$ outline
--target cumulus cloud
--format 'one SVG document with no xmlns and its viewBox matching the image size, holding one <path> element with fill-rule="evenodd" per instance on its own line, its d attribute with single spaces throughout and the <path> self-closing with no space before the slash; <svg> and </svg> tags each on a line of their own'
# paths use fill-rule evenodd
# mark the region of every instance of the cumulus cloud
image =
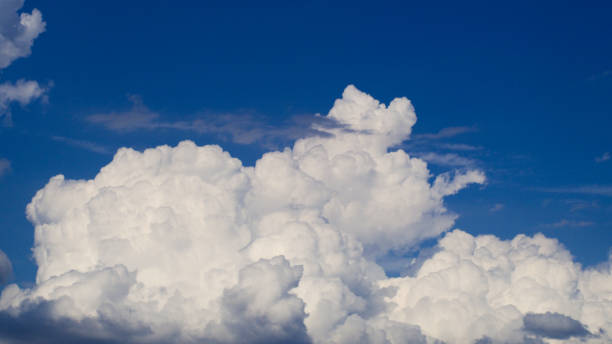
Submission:
<svg viewBox="0 0 612 344">
<path fill-rule="evenodd" d="M 11 103 L 16 102 L 23 106 L 28 104 L 37 99 L 39 99 L 44 96 L 48 89 L 39 85 L 39 83 L 35 81 L 27 81 L 22 79 L 17 81 L 16 83 L 7 82 L 0 84 L 0 116 L 5 116 L 4 122 L 9 125 L 11 121 L 10 111 L 9 107 Z"/>
<path fill-rule="evenodd" d="M 15 60 L 22 57 L 26 57 L 30 55 L 33 42 L 40 34 L 45 31 L 45 23 L 42 19 L 42 13 L 35 8 L 31 14 L 25 13 L 18 14 L 19 9 L 23 6 L 25 0 L 5 0 L 0 3 L 0 70 L 7 67 Z M 17 102 L 21 105 L 24 106 L 37 99 L 41 98 L 47 92 L 48 88 L 40 85 L 35 81 L 27 81 L 22 79 L 15 83 L 7 82 L 0 84 L 0 117 L 4 117 L 4 125 L 11 125 L 10 103 Z"/>
<path fill-rule="evenodd" d="M 26 57 L 30 55 L 33 42 L 40 34 L 45 31 L 45 22 L 43 22 L 41 12 L 36 9 L 33 10 L 31 14 L 25 13 L 18 14 L 18 12 L 24 4 L 24 0 L 5 0 L 0 3 L 0 69 L 6 68 L 15 60 L 22 57 Z"/>
<path fill-rule="evenodd" d="M 6 286 L 0 298 L 0 324 L 16 324 L 0 328 L 0 336 L 10 343 L 29 341 L 28 335 L 44 343 L 49 336 L 62 336 L 75 342 L 186 343 L 440 343 L 471 343 L 482 340 L 516 343 L 540 336 L 528 331 L 522 319 L 528 314 L 557 313 L 579 321 L 589 332 L 612 330 L 611 271 L 584 270 L 572 261 L 570 254 L 554 240 L 539 235 L 504 241 L 491 236 L 474 237 L 457 229 L 445 235 L 436 247 L 412 264 L 402 256 L 427 239 L 436 238 L 452 228 L 456 215 L 444 208 L 444 199 L 473 183 L 485 183 L 485 176 L 478 170 L 453 171 L 433 177 L 425 162 L 401 150 L 389 150 L 408 138 L 417 119 L 408 98 L 396 98 L 388 106 L 350 85 L 326 116 L 343 126 L 319 128 L 329 134 L 298 139 L 292 147 L 264 154 L 253 166 L 246 166 L 216 145 L 199 147 L 187 140 L 174 147 L 162 146 L 139 152 L 124 147 L 92 180 L 68 180 L 59 174 L 37 193 L 27 208 L 27 217 L 35 225 L 34 257 L 38 266 L 35 287 Z M 406 264 L 402 277 L 390 278 L 377 261 L 395 258 Z M 58 334 L 56 324 L 66 324 Z"/>
</svg>

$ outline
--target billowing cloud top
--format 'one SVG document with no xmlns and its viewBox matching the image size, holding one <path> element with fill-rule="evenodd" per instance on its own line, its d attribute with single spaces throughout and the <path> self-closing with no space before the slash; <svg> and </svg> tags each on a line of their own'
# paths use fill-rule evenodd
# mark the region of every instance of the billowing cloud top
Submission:
<svg viewBox="0 0 612 344">
<path fill-rule="evenodd" d="M 520 342 L 547 338 L 548 332 L 524 326 L 534 322 L 525 315 L 553 312 L 585 326 L 583 332 L 570 332 L 569 338 L 600 340 L 612 327 L 611 271 L 583 271 L 554 239 L 520 236 L 508 243 L 491 236 L 473 237 L 456 229 L 441 240 L 437 252 L 408 277 L 389 278 L 375 260 L 392 252 L 400 253 L 451 229 L 455 216 L 444 208 L 443 197 L 455 193 L 470 183 L 484 183 L 484 173 L 475 170 L 439 175 L 433 179 L 424 161 L 390 148 L 408 138 L 417 119 L 409 100 L 399 97 L 386 106 L 350 85 L 327 115 L 342 126 L 318 129 L 331 134 L 301 139 L 290 149 L 266 153 L 250 168 L 217 146 L 199 147 L 187 140 L 176 147 L 163 146 L 139 152 L 124 148 L 91 180 L 67 180 L 61 175 L 52 178 L 27 207 L 28 218 L 35 226 L 34 256 L 39 267 L 35 288 L 21 289 L 15 285 L 6 287 L 0 299 L 0 323 L 21 329 L 29 319 L 39 319 L 24 333 L 17 330 L 0 332 L 9 343 L 44 338 L 56 342 L 92 339 L 110 342 L 258 343 L 293 342 L 338 343 L 433 343 L 441 339 L 453 344 L 480 341 Z M 66 330 L 59 334 L 53 324 L 61 324 Z"/>
<path fill-rule="evenodd" d="M 6 68 L 15 60 L 22 57 L 26 57 L 30 55 L 33 42 L 45 29 L 45 24 L 42 20 L 42 15 L 40 11 L 34 9 L 31 14 L 25 13 L 18 14 L 17 11 L 24 5 L 24 0 L 4 0 L 0 2 L 0 69 Z"/>
</svg>

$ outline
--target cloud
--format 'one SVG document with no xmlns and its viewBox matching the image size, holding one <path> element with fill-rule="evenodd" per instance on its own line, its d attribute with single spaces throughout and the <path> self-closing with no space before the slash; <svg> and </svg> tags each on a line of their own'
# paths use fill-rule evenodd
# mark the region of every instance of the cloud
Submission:
<svg viewBox="0 0 612 344">
<path fill-rule="evenodd" d="M 464 126 L 458 126 L 456 127 L 448 127 L 442 129 L 436 133 L 426 133 L 415 135 L 413 139 L 420 139 L 435 140 L 454 137 L 466 133 L 474 132 L 478 131 L 476 127 Z"/>
<path fill-rule="evenodd" d="M 15 60 L 22 57 L 26 57 L 30 55 L 34 39 L 41 33 L 45 31 L 45 22 L 42 21 L 42 13 L 35 8 L 31 14 L 25 13 L 18 14 L 19 9 L 23 6 L 24 0 L 5 0 L 0 3 L 0 70 L 7 67 Z M 8 126 L 12 125 L 10 106 L 11 102 L 18 102 L 22 107 L 38 99 L 45 99 L 44 95 L 48 90 L 50 86 L 41 86 L 37 81 L 28 81 L 21 79 L 15 83 L 7 82 L 0 84 L 0 118 L 4 116 L 3 123 Z"/>
<path fill-rule="evenodd" d="M 526 337 L 535 334 L 546 337 L 577 336 L 584 335 L 588 328 L 606 335 L 612 327 L 610 301 L 612 275 L 609 268 L 598 270 L 583 270 L 580 265 L 572 261 L 572 255 L 555 240 L 547 238 L 540 234 L 530 237 L 521 234 L 510 240 L 501 240 L 491 235 L 473 236 L 458 230 L 447 234 L 439 243 L 439 249 L 430 259 L 426 260 L 414 275 L 382 281 L 381 286 L 397 288 L 397 292 L 390 300 L 394 305 L 389 316 L 391 320 L 418 325 L 424 333 L 450 343 L 472 343 L 476 341 L 487 343 L 524 343 Z M 610 341 L 609 336 L 597 341 L 593 338 L 593 343 Z M 569 318 L 581 323 L 582 330 Z M 547 312 L 558 314 L 550 316 Z"/>
<path fill-rule="evenodd" d="M 470 145 L 466 144 L 449 143 L 447 144 L 440 144 L 437 146 L 443 149 L 459 151 L 476 151 L 484 149 L 482 148 L 484 147 Z"/>
<path fill-rule="evenodd" d="M 557 187 L 543 188 L 534 188 L 534 190 L 542 192 L 553 193 L 576 194 L 594 195 L 603 196 L 612 196 L 612 186 L 608 185 L 585 185 L 583 186 Z"/>
<path fill-rule="evenodd" d="M 41 87 L 37 81 L 28 81 L 21 79 L 15 83 L 7 82 L 0 84 L 0 117 L 4 117 L 5 125 L 11 125 L 11 115 L 9 106 L 13 102 L 18 102 L 22 107 L 36 100 L 43 98 L 48 89 L 47 87 Z"/>
<path fill-rule="evenodd" d="M 0 69 L 6 68 L 15 60 L 22 57 L 26 57 L 30 55 L 33 42 L 40 34 L 45 31 L 45 22 L 42 21 L 42 13 L 35 8 L 31 14 L 25 13 L 18 14 L 19 9 L 23 6 L 24 0 L 5 0 L 0 3 Z"/>
<path fill-rule="evenodd" d="M 55 141 L 65 143 L 69 145 L 87 150 L 93 152 L 101 154 L 109 154 L 112 152 L 107 147 L 100 145 L 96 143 L 85 140 L 79 140 L 65 137 L 61 136 L 52 136 L 51 139 Z"/>
<path fill-rule="evenodd" d="M 301 115 L 292 117 L 282 123 L 268 124 L 269 119 L 249 112 L 235 113 L 199 114 L 188 120 L 170 121 L 163 119 L 159 113 L 152 111 L 146 107 L 138 96 L 130 96 L 133 106 L 128 111 L 95 114 L 87 116 L 85 120 L 92 124 L 100 126 L 108 130 L 124 134 L 140 130 L 173 130 L 191 132 L 202 135 L 206 134 L 213 135 L 222 140 L 242 144 L 251 144 L 256 143 L 269 148 L 274 148 L 282 144 L 290 143 L 300 138 L 311 136 L 328 136 L 333 134 L 328 129 L 342 129 L 346 131 L 354 130 L 328 116 L 312 115 Z"/>
<path fill-rule="evenodd" d="M 420 158 L 432 164 L 437 165 L 455 167 L 471 167 L 476 165 L 476 161 L 472 159 L 460 156 L 454 153 L 448 153 L 442 154 L 431 152 L 419 154 L 418 155 Z"/>
<path fill-rule="evenodd" d="M 9 281 L 12 276 L 12 265 L 9 259 L 6 255 L 1 249 L 0 252 L 0 285 L 3 285 Z"/>
<path fill-rule="evenodd" d="M 594 225 L 594 223 L 589 221 L 575 221 L 564 219 L 554 223 L 546 224 L 541 225 L 541 227 L 555 228 L 572 227 L 576 228 L 577 227 L 586 227 Z"/>
<path fill-rule="evenodd" d="M 0 158 L 0 178 L 11 170 L 11 165 L 10 161 L 4 158 Z"/>
<path fill-rule="evenodd" d="M 504 209 L 504 204 L 500 203 L 496 203 L 496 204 L 488 210 L 491 212 L 497 212 L 503 209 Z"/>
<path fill-rule="evenodd" d="M 547 313 L 541 314 L 528 313 L 524 316 L 523 321 L 524 327 L 527 332 L 543 337 L 557 339 L 568 339 L 572 337 L 584 337 L 590 335 L 589 331 L 579 322 L 565 315 L 557 313 L 545 312 Z"/>
<path fill-rule="evenodd" d="M 433 343 L 437 340 L 461 344 L 485 339 L 491 342 L 522 343 L 535 335 L 524 328 L 523 320 L 526 314 L 558 313 L 576 320 L 591 332 L 612 330 L 612 278 L 609 270 L 584 270 L 558 242 L 540 235 L 501 240 L 493 236 L 473 236 L 458 230 L 450 231 L 457 215 L 447 210 L 443 199 L 474 183 L 486 182 L 482 171 L 470 169 L 432 176 L 425 161 L 393 148 L 408 138 L 417 119 L 409 99 L 396 97 L 388 106 L 350 85 L 326 116 L 342 125 L 319 129 L 329 134 L 298 139 L 291 148 L 266 153 L 252 166 L 246 166 L 216 145 L 200 147 L 187 140 L 174 147 L 162 146 L 139 152 L 125 147 L 91 180 L 68 180 L 62 175 L 53 177 L 34 197 L 25 211 L 36 229 L 33 255 L 38 267 L 35 287 L 6 286 L 0 297 L 0 326 L 0 337 L 9 342 L 52 342 L 54 338 L 67 338 L 74 342 L 179 343 Z M 421 242 L 443 236 L 436 248 L 407 263 L 403 253 L 417 250 Z M 394 267 L 393 257 L 409 264 L 399 278 L 389 278 L 377 260 Z"/>
<path fill-rule="evenodd" d="M 598 163 L 604 162 L 610 160 L 611 156 L 609 152 L 606 152 L 602 154 L 602 156 L 594 158 L 596 159 L 594 160 Z"/>
</svg>

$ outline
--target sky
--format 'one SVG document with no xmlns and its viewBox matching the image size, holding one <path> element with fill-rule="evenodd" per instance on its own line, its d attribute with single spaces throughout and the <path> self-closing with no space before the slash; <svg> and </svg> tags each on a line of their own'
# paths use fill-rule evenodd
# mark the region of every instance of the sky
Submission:
<svg viewBox="0 0 612 344">
<path fill-rule="evenodd" d="M 327 330 L 315 320 L 320 312 L 307 286 L 313 283 L 309 262 L 328 258 L 276 258 L 260 253 L 299 239 L 283 233 L 276 242 L 255 228 L 274 227 L 284 220 L 267 218 L 284 211 L 315 227 L 313 208 L 346 238 L 347 261 L 360 261 L 357 274 L 398 289 L 393 301 L 400 304 L 418 293 L 418 281 L 398 280 L 418 271 L 423 275 L 437 263 L 435 251 L 464 255 L 453 243 L 472 241 L 488 248 L 490 235 L 503 244 L 530 241 L 556 251 L 542 261 L 558 260 L 577 276 L 572 283 L 581 285 L 609 266 L 612 243 L 612 33 L 610 2 L 467 3 L 355 2 L 258 3 L 199 1 L 74 1 L 0 0 L 0 281 L 6 290 L 0 302 L 0 322 L 27 327 L 33 319 L 56 319 L 55 315 L 99 320 L 103 303 L 74 300 L 89 306 L 79 312 L 55 304 L 61 293 L 48 291 L 55 278 L 75 273 L 117 274 L 112 278 L 183 291 L 186 299 L 196 294 L 188 277 L 200 270 L 187 266 L 176 278 L 147 279 L 148 266 L 123 247 L 127 239 L 133 247 L 171 250 L 127 235 L 149 215 L 143 208 L 163 205 L 178 214 L 162 222 L 171 228 L 214 227 L 209 236 L 191 233 L 180 239 L 151 224 L 152 233 L 180 240 L 203 240 L 247 255 L 212 254 L 206 269 L 225 269 L 238 283 L 217 282 L 218 293 L 198 301 L 223 303 L 219 314 L 232 314 L 245 305 L 228 304 L 229 295 L 254 295 L 251 270 L 270 271 L 270 283 L 283 286 L 277 294 L 293 320 L 309 313 L 307 321 L 282 325 L 274 340 L 304 342 L 333 337 L 340 344 L 362 324 L 369 342 L 376 342 L 372 333 L 395 333 L 375 315 L 344 305 L 341 326 Z M 409 311 L 384 313 L 391 320 L 412 325 L 400 338 L 437 338 L 452 343 L 507 339 L 562 340 L 576 336 L 603 340 L 612 326 L 579 306 L 550 307 L 515 304 L 522 317 L 521 334 L 509 334 L 510 322 L 491 325 L 479 340 L 457 330 L 441 330 L 412 314 L 422 312 L 416 305 Z M 141 319 L 139 323 L 153 333 L 149 338 L 134 327 L 123 329 L 137 343 L 143 337 L 163 341 L 171 331 L 220 342 L 237 341 L 226 332 L 247 333 L 268 342 L 269 328 L 247 328 L 248 318 L 201 333 L 188 326 L 160 330 L 159 319 Z M 192 174 L 186 164 L 216 177 L 184 190 L 188 203 L 176 194 L 182 182 L 167 190 L 157 178 Z M 339 277 L 350 291 L 367 289 L 366 309 L 379 309 L 378 290 Z M 119 260 L 80 254 L 82 250 L 115 252 Z M 309 150 L 318 144 L 324 147 L 330 166 Z M 122 185 L 130 190 L 111 196 L 95 196 Z M 596 290 L 593 305 L 612 313 Z M 550 330 L 549 323 L 563 323 L 569 334 Z M 393 188 L 397 174 L 414 182 Z M 209 148 L 193 148 L 217 144 L 235 160 Z M 85 237 L 80 228 L 107 228 Z M 208 208 L 219 212 L 214 221 L 204 216 Z M 22 315 L 5 315 L 8 303 Z M 83 277 L 82 285 L 108 277 Z M 3 333 L 7 340 L 25 340 L 16 334 Z M 189 314 L 184 319 L 221 319 Z M 351 251 L 355 244 L 364 251 L 353 258 Z M 404 151 L 412 162 L 389 152 Z M 230 216 L 218 209 L 241 209 Z M 49 302 L 32 305 L 35 295 Z M 214 169 L 199 159 L 218 161 Z M 91 217 L 77 220 L 74 211 Z M 216 229 L 233 227 L 231 235 Z M 140 179 L 142 190 L 129 183 Z M 207 196 L 223 198 L 209 204 Z M 176 254 L 175 260 L 196 258 Z M 231 225 L 217 218 L 233 218 Z M 209 245 L 193 249 L 209 252 Z"/>
</svg>

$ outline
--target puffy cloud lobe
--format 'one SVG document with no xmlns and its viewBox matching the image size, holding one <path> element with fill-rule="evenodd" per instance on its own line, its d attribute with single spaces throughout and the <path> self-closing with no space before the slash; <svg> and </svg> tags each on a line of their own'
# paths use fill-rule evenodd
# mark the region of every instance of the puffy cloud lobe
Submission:
<svg viewBox="0 0 612 344">
<path fill-rule="evenodd" d="M 36 9 L 33 10 L 31 14 L 25 13 L 17 14 L 18 10 L 23 6 L 25 0 L 5 0 L 0 3 L 0 69 L 6 68 L 15 60 L 22 57 L 26 57 L 30 55 L 34 39 L 41 33 L 45 31 L 45 22 L 43 22 L 41 12 Z"/>
<path fill-rule="evenodd" d="M 7 113 L 10 102 L 17 102 L 21 105 L 24 106 L 41 97 L 46 93 L 47 89 L 41 86 L 35 81 L 19 80 L 15 83 L 6 82 L 0 85 L 0 114 Z"/>
<path fill-rule="evenodd" d="M 612 308 L 612 276 L 609 270 L 582 270 L 580 266 L 572 261 L 571 255 L 555 240 L 539 235 L 532 237 L 520 235 L 509 241 L 504 241 L 489 235 L 475 237 L 456 229 L 444 237 L 439 244 L 439 251 L 426 261 L 414 275 L 382 281 L 380 285 L 397 287 L 397 293 L 388 300 L 395 304 L 390 316 L 392 320 L 416 324 L 426 333 L 451 343 L 471 343 L 486 336 L 491 342 L 522 343 L 526 334 L 534 334 L 542 337 L 567 339 L 571 336 L 583 336 L 589 332 L 581 324 L 585 324 L 592 333 L 609 333 L 612 328 L 611 316 Z"/>
<path fill-rule="evenodd" d="M 417 116 L 406 98 L 397 98 L 387 106 L 350 85 L 327 115 L 341 126 L 317 128 L 330 134 L 298 140 L 291 149 L 264 154 L 253 167 L 247 167 L 217 146 L 199 147 L 187 140 L 176 147 L 163 146 L 141 152 L 123 148 L 92 180 L 68 180 L 61 175 L 52 178 L 27 207 L 28 218 L 35 226 L 34 256 L 39 267 L 35 287 L 25 290 L 11 284 L 0 297 L 1 322 L 25 325 L 26 319 L 46 318 L 38 329 L 42 339 L 50 329 L 43 324 L 85 324 L 92 339 L 140 343 L 160 342 L 211 343 L 262 342 L 367 343 L 434 343 L 436 338 L 455 343 L 470 343 L 483 338 L 522 340 L 532 335 L 523 328 L 524 314 L 555 312 L 579 321 L 590 329 L 610 329 L 609 271 L 582 271 L 555 241 L 539 236 L 532 238 L 521 236 L 508 243 L 490 236 L 476 237 L 456 230 L 442 239 L 436 252 L 413 269 L 414 275 L 390 280 L 375 260 L 392 252 L 397 256 L 424 240 L 449 230 L 456 216 L 445 209 L 442 199 L 473 183 L 484 183 L 484 174 L 475 170 L 439 175 L 432 181 L 426 163 L 400 150 L 387 150 L 408 138 Z M 10 343 L 25 340 L 22 333 L 0 332 Z M 76 341 L 84 333 L 71 331 L 65 334 Z M 113 338 L 113 330 L 124 335 Z"/>
</svg>

